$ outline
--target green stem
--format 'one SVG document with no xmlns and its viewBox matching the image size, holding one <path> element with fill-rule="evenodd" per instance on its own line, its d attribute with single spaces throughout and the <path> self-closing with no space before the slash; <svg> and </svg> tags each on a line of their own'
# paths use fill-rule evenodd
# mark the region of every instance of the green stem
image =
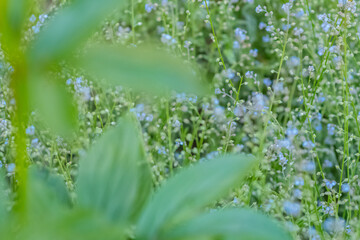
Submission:
<svg viewBox="0 0 360 240">
<path fill-rule="evenodd" d="M 25 221 L 26 215 L 26 203 L 27 189 L 26 185 L 27 177 L 27 161 L 28 157 L 27 153 L 26 134 L 25 132 L 29 117 L 28 114 L 28 95 L 27 66 L 22 55 L 13 63 L 14 69 L 13 76 L 11 80 L 10 86 L 13 91 L 16 106 L 15 107 L 15 113 L 12 119 L 15 127 L 13 133 L 15 137 L 16 169 L 16 176 L 18 187 L 17 189 L 19 197 L 19 201 L 17 203 L 16 209 L 21 217 L 21 221 Z"/>
<path fill-rule="evenodd" d="M 169 155 L 170 156 L 169 163 L 169 169 L 171 176 L 173 173 L 173 169 L 174 159 L 172 137 L 171 128 L 170 113 L 169 108 L 170 110 L 170 102 L 169 100 L 166 104 L 166 108 L 167 126 L 168 141 Z"/>
<path fill-rule="evenodd" d="M 218 42 L 215 32 L 213 24 L 210 13 L 207 2 L 206 0 L 203 2 L 205 2 L 206 10 L 207 10 L 207 14 L 208 14 L 211 27 L 214 39 L 214 41 L 218 50 L 218 52 L 221 62 L 223 66 L 224 70 L 226 70 L 226 68 L 223 57 L 222 56 L 220 48 Z"/>
<path fill-rule="evenodd" d="M 135 20 L 134 5 L 134 0 L 131 0 L 131 20 L 132 24 L 131 22 L 132 26 L 132 38 L 133 44 L 136 44 L 135 33 Z"/>
</svg>

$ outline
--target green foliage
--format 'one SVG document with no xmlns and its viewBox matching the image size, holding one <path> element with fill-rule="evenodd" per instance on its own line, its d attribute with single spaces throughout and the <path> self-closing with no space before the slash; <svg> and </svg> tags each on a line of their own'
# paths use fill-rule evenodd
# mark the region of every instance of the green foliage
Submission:
<svg viewBox="0 0 360 240">
<path fill-rule="evenodd" d="M 72 97 L 70 93 L 66 90 L 65 86 L 61 82 L 57 81 L 48 80 L 39 74 L 38 74 L 31 79 L 29 87 L 30 102 L 32 107 L 37 111 L 43 121 L 44 125 L 55 131 L 55 133 L 59 133 L 63 136 L 70 136 L 77 127 L 77 109 L 75 105 Z"/>
<path fill-rule="evenodd" d="M 109 220 L 129 222 L 141 210 L 141 207 L 146 200 L 151 190 L 152 184 L 151 174 L 146 162 L 144 150 L 139 139 L 139 134 L 128 119 L 124 119 L 120 123 L 118 128 L 105 134 L 95 145 L 87 155 L 80 162 L 77 193 L 78 197 L 78 203 L 87 207 L 96 209 L 105 213 Z"/>
<path fill-rule="evenodd" d="M 243 8 L 242 13 L 244 15 L 245 19 L 246 28 L 252 41 L 255 39 L 256 39 L 257 33 L 257 28 L 253 26 L 257 26 L 258 25 L 256 17 L 254 15 L 253 6 L 251 5 L 247 5 L 247 6 Z"/>
<path fill-rule="evenodd" d="M 196 216 L 184 223 L 180 224 L 168 231 L 164 238 L 165 239 L 200 239 L 219 236 L 222 236 L 226 239 L 238 239 L 241 235 L 241 239 L 254 240 L 261 240 L 265 239 L 268 240 L 291 239 L 287 233 L 276 223 L 265 216 L 248 209 L 226 209 L 224 210 L 201 214 Z"/>
<path fill-rule="evenodd" d="M 7 187 L 6 186 L 5 182 L 3 181 L 4 177 L 3 171 L 0 171 L 0 208 L 0 229 L 1 231 L 1 226 L 4 222 L 6 217 L 7 217 L 7 204 L 9 200 L 6 194 Z"/>
<path fill-rule="evenodd" d="M 109 12 L 124 4 L 126 1 L 110 0 L 105 0 L 101 1 L 93 0 L 78 0 L 58 13 L 58 14 L 49 24 L 45 30 L 40 33 L 38 38 L 34 41 L 33 46 L 29 51 L 30 62 L 38 60 L 32 64 L 40 65 L 42 67 L 68 56 L 86 40 L 96 29 Z"/>
<path fill-rule="evenodd" d="M 139 236 L 149 236 L 156 239 L 156 235 L 160 231 L 162 226 L 169 223 L 173 219 L 177 218 L 185 213 L 190 214 L 194 214 L 204 207 L 224 194 L 241 180 L 257 162 L 253 157 L 244 155 L 229 155 L 215 160 L 199 164 L 184 171 L 171 179 L 160 189 L 146 206 L 142 215 L 139 221 Z M 155 220 L 153 216 L 156 216 Z"/>
<path fill-rule="evenodd" d="M 65 88 L 65 83 L 59 79 L 49 81 L 49 77 L 54 75 L 54 71 L 61 62 L 71 60 L 72 66 L 77 66 L 101 78 L 105 78 L 115 85 L 129 86 L 137 90 L 163 94 L 170 90 L 174 90 L 202 94 L 207 92 L 206 88 L 198 82 L 193 72 L 180 61 L 160 51 L 151 50 L 154 46 L 138 49 L 115 49 L 109 46 L 101 48 L 95 47 L 88 49 L 76 59 L 72 57 L 76 51 L 81 49 L 82 45 L 91 35 L 109 12 L 124 4 L 124 1 L 109 0 L 103 1 L 91 1 L 79 0 L 61 10 L 39 34 L 26 51 L 24 56 L 20 53 L 19 46 L 21 34 L 12 38 L 2 38 L 4 47 L 11 45 L 8 49 L 8 57 L 15 67 L 15 72 L 21 72 L 21 77 L 15 74 L 14 81 L 18 86 L 17 92 L 28 92 L 29 99 L 24 96 L 16 100 L 20 102 L 28 102 L 33 103 L 30 110 L 39 110 L 39 115 L 50 129 L 63 136 L 68 136 L 76 130 L 78 121 L 76 108 Z M 10 23 L 18 25 L 17 21 L 26 17 L 26 11 L 23 11 L 25 0 L 15 6 L 12 1 L 5 1 L 4 22 L 1 29 L 5 36 L 12 36 L 13 28 L 7 27 Z M 20 78 L 27 78 L 29 88 L 19 82 L 26 80 Z M 14 39 L 18 46 L 12 46 Z"/>
<path fill-rule="evenodd" d="M 121 85 L 130 87 L 136 90 L 157 94 L 164 94 L 171 90 L 175 90 L 179 92 L 195 93 L 201 95 L 208 93 L 207 87 L 200 83 L 196 77 L 196 73 L 189 68 L 183 65 L 181 61 L 173 57 L 158 50 L 151 49 L 151 47 L 122 48 L 108 47 L 96 47 L 89 50 L 75 63 L 84 69 L 86 73 L 91 74 L 100 78 L 104 78 L 114 85 Z"/>
<path fill-rule="evenodd" d="M 0 32 L 5 33 L 1 36 L 2 40 L 2 44 L 7 50 L 14 51 L 17 46 L 20 42 L 22 30 L 23 30 L 27 12 L 29 8 L 30 4 L 30 0 L 2 0 L 0 3 Z"/>
<path fill-rule="evenodd" d="M 40 220 L 46 218 L 55 216 L 65 209 L 71 206 L 71 199 L 63 180 L 60 176 L 52 175 L 49 171 L 45 169 L 41 169 L 34 167 L 30 167 L 27 185 L 27 204 L 26 209 L 29 215 L 37 218 Z"/>
<path fill-rule="evenodd" d="M 57 177 L 50 174 L 44 170 L 34 169 L 30 170 L 28 182 L 27 213 L 25 220 L 19 222 L 15 211 L 6 217 L 0 230 L 5 228 L 8 239 L 50 239 L 121 239 L 122 235 L 128 233 L 131 237 L 133 223 L 136 227 L 136 238 L 141 239 L 181 239 L 190 237 L 205 236 L 211 238 L 215 236 L 227 239 L 248 235 L 247 239 L 290 239 L 284 230 L 267 218 L 248 210 L 229 209 L 225 211 L 220 210 L 215 213 L 203 213 L 206 207 L 238 184 L 243 177 L 252 169 L 256 162 L 253 157 L 244 155 L 232 155 L 210 160 L 183 170 L 167 182 L 154 194 L 150 195 L 152 184 L 149 168 L 145 158 L 144 149 L 137 130 L 131 120 L 126 118 L 119 122 L 118 127 L 105 133 L 94 145 L 87 155 L 81 162 L 78 179 L 77 199 L 74 204 L 70 204 L 69 195 L 63 182 Z M 20 227 L 20 231 L 12 232 L 12 229 Z M 260 230 L 256 230 L 258 224 L 262 225 Z"/>
<path fill-rule="evenodd" d="M 62 180 L 42 170 L 31 169 L 15 207 L 9 212 L 7 206 L 6 184 L 1 182 L 0 191 L 0 230 L 5 239 L 121 239 L 126 238 L 153 239 L 206 238 L 235 239 L 242 237 L 249 239 L 290 239 L 289 235 L 272 221 L 261 215 L 244 210 L 231 209 L 214 213 L 205 213 L 208 207 L 240 183 L 258 162 L 253 157 L 244 155 L 230 155 L 207 161 L 185 169 L 178 173 L 153 194 L 151 173 L 146 160 L 144 148 L 137 129 L 129 118 L 124 118 L 117 128 L 103 135 L 80 163 L 75 199 L 72 200 Z M 5 47 L 10 46 L 7 50 L 9 60 L 14 66 L 13 89 L 15 93 L 28 92 L 27 95 L 15 99 L 19 105 L 29 102 L 33 110 L 37 110 L 47 126 L 62 135 L 69 135 L 76 129 L 77 113 L 73 102 L 63 83 L 56 79 L 49 80 L 47 76 L 53 76 L 56 68 L 73 55 L 97 27 L 106 14 L 124 2 L 115 0 L 78 0 L 58 13 L 25 52 L 25 56 L 8 41 L 12 38 L 2 38 Z M 84 53 L 74 60 L 76 66 L 100 79 L 106 78 L 111 84 L 128 86 L 137 90 L 159 94 L 163 94 L 172 90 L 200 94 L 206 93 L 208 89 L 196 81 L 195 74 L 180 62 L 167 55 L 154 50 L 138 48 L 130 49 L 116 49 L 109 47 L 85 48 Z M 0 29 L 4 35 L 13 37 L 19 44 L 21 27 L 26 16 L 24 1 L 19 0 L 15 6 L 12 1 L 4 1 L 2 13 L 5 17 Z M 16 135 L 19 146 L 16 153 L 25 160 L 26 144 L 21 133 Z M 27 119 L 19 119 L 18 124 L 22 126 L 27 124 Z M 14 26 L 16 34 L 12 34 L 11 28 L 3 26 Z M 255 229 L 260 222 L 262 229 Z M 24 201 L 24 206 L 18 207 Z"/>
</svg>

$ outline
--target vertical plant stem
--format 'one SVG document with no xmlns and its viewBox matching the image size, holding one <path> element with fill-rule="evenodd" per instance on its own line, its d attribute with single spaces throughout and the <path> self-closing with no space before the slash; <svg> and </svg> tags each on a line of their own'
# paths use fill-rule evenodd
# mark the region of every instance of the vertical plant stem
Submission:
<svg viewBox="0 0 360 240">
<path fill-rule="evenodd" d="M 21 221 L 25 221 L 26 207 L 26 200 L 27 190 L 26 186 L 27 176 L 27 156 L 26 135 L 25 130 L 28 123 L 28 104 L 27 102 L 28 88 L 26 68 L 26 64 L 23 60 L 21 53 L 20 57 L 13 62 L 14 68 L 14 72 L 11 81 L 10 85 L 14 95 L 15 103 L 15 112 L 13 117 L 14 127 L 13 134 L 15 138 L 16 169 L 17 189 L 19 200 L 17 204 L 16 209 L 18 211 Z"/>
<path fill-rule="evenodd" d="M 344 30 L 343 34 L 344 52 L 344 65 L 343 74 L 342 87 L 342 91 L 344 106 L 344 139 L 343 137 L 344 146 L 342 162 L 341 167 L 341 171 L 339 183 L 339 198 L 342 196 L 341 195 L 341 190 L 344 171 L 345 160 L 347 163 L 347 176 L 350 177 L 349 169 L 350 169 L 348 156 L 349 158 L 348 136 L 348 129 L 349 125 L 348 120 L 349 111 L 348 100 L 349 96 L 347 88 L 348 88 L 347 77 L 347 53 L 346 34 L 346 30 Z M 336 213 L 338 213 L 340 199 L 338 201 L 336 209 Z M 348 194 L 349 198 L 349 205 L 350 203 L 350 194 Z M 350 210 L 348 214 L 351 214 Z M 345 29 L 346 29 L 346 24 L 344 28 Z"/>
<path fill-rule="evenodd" d="M 173 173 L 173 169 L 174 159 L 172 137 L 171 129 L 170 112 L 170 100 L 168 100 L 166 104 L 166 108 L 167 126 L 168 141 L 169 155 L 170 156 L 169 163 L 169 169 L 171 176 Z"/>
<path fill-rule="evenodd" d="M 223 69 L 226 70 L 226 68 L 221 52 L 218 42 L 215 32 L 213 24 L 210 13 L 208 5 L 206 0 L 204 0 L 205 4 L 208 16 L 209 16 L 209 20 L 211 27 L 214 39 L 214 41 L 218 50 L 218 52 L 221 62 L 223 66 Z"/>
<path fill-rule="evenodd" d="M 268 117 L 265 118 L 263 133 L 261 137 L 259 148 L 259 157 L 262 157 L 263 155 L 262 153 L 264 146 L 266 135 L 268 123 L 271 117 L 271 113 L 273 105 L 275 98 L 275 92 L 273 92 L 270 99 L 270 103 L 268 111 Z M 273 85 L 274 86 L 277 84 L 280 78 L 280 75 L 284 59 L 286 51 L 286 49 L 288 38 L 289 28 L 287 28 L 287 29 L 284 40 L 283 46 L 282 53 L 279 66 L 277 73 L 277 77 Z M 287 17 L 287 22 L 289 25 L 289 14 Z"/>
<path fill-rule="evenodd" d="M 134 0 L 131 0 L 131 20 L 132 24 L 131 22 L 132 26 L 132 38 L 133 44 L 136 44 L 135 33 L 135 20 L 134 5 Z"/>
</svg>

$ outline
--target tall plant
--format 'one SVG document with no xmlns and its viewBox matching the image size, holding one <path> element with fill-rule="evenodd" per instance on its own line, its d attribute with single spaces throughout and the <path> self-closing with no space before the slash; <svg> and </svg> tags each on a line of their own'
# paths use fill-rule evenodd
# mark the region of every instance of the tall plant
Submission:
<svg viewBox="0 0 360 240">
<path fill-rule="evenodd" d="M 151 176 L 140 136 L 133 123 L 128 117 L 120 121 L 117 128 L 111 130 L 102 136 L 80 163 L 75 201 L 70 198 L 62 179 L 49 174 L 45 169 L 32 168 L 27 175 L 25 129 L 28 122 L 29 111 L 35 109 L 46 124 L 58 134 L 69 135 L 76 127 L 76 108 L 63 83 L 56 76 L 56 71 L 64 61 L 82 69 L 100 79 L 104 78 L 113 83 L 161 94 L 172 90 L 202 94 L 207 92 L 205 87 L 197 81 L 193 72 L 187 68 L 178 60 L 148 48 L 136 48 L 132 49 L 109 46 L 92 46 L 83 50 L 82 44 L 96 29 L 98 25 L 108 12 L 124 2 L 116 0 L 78 0 L 57 13 L 45 28 L 28 47 L 24 49 L 22 39 L 28 11 L 31 6 L 30 1 L 22 0 L 2 0 L 0 6 L 1 24 L 1 46 L 14 69 L 11 79 L 11 84 L 16 104 L 16 111 L 14 116 L 17 166 L 17 174 L 19 189 L 15 199 L 16 207 L 9 211 L 9 207 L 14 200 L 4 181 L 0 183 L 0 234 L 6 239 L 220 239 L 289 239 L 289 235 L 273 221 L 262 215 L 249 210 L 234 209 L 209 211 L 210 204 L 236 186 L 257 163 L 253 157 L 244 155 L 228 155 L 193 166 L 177 174 L 163 185 L 160 189 L 153 193 Z M 260 222 L 262 229 L 257 229 Z"/>
<path fill-rule="evenodd" d="M 154 93 L 164 93 L 174 89 L 185 92 L 204 93 L 206 88 L 196 81 L 193 71 L 177 59 L 159 51 L 154 50 L 150 47 L 141 47 L 132 49 L 116 46 L 93 45 L 84 49 L 84 43 L 94 32 L 109 12 L 122 6 L 125 1 L 111 0 L 99 1 L 78 0 L 56 13 L 36 38 L 25 46 L 24 39 L 26 24 L 33 2 L 29 0 L 1 0 L 0 5 L 0 21 L 1 47 L 5 54 L 7 60 L 12 66 L 14 70 L 10 80 L 10 84 L 16 104 L 13 120 L 16 151 L 16 175 L 19 185 L 19 195 L 26 196 L 27 155 L 25 130 L 27 126 L 30 112 L 35 110 L 43 121 L 43 123 L 57 134 L 68 137 L 77 129 L 77 109 L 71 95 L 65 87 L 65 81 L 60 81 L 57 71 L 65 65 L 82 70 L 97 77 L 95 80 L 101 80 L 105 78 L 109 83 L 131 87 L 137 90 L 145 90 Z M 20 203 L 18 207 L 22 208 L 26 205 Z"/>
<path fill-rule="evenodd" d="M 77 181 L 76 196 L 75 201 L 71 201 L 63 180 L 50 174 L 44 169 L 32 168 L 29 175 L 28 190 L 26 201 L 26 221 L 19 225 L 19 216 L 10 212 L 6 211 L 6 203 L 10 202 L 9 195 L 4 194 L 4 181 L 0 182 L 2 189 L 0 197 L 2 205 L 0 207 L 0 234 L 7 239 L 144 239 L 264 239 L 272 240 L 291 239 L 287 232 L 272 220 L 265 216 L 252 210 L 231 208 L 223 210 L 209 208 L 213 202 L 239 184 L 250 171 L 256 166 L 257 162 L 254 157 L 242 154 L 224 156 L 197 164 L 181 171 L 164 183 L 158 190 L 153 191 L 151 173 L 146 160 L 145 153 L 138 131 L 132 120 L 127 116 L 121 120 L 116 128 L 109 130 L 95 143 L 86 156 L 81 159 Z"/>
</svg>

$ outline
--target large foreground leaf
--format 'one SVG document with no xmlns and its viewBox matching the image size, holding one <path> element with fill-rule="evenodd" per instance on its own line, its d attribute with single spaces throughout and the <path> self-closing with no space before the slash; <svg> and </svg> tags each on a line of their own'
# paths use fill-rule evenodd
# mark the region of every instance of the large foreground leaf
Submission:
<svg viewBox="0 0 360 240">
<path fill-rule="evenodd" d="M 41 67 L 42 65 L 50 63 L 55 60 L 58 60 L 72 53 L 80 44 L 86 40 L 101 22 L 107 14 L 127 2 L 126 1 L 120 0 L 75 0 L 73 4 L 63 9 L 51 20 L 44 30 L 40 32 L 29 53 L 30 61 Z"/>
<path fill-rule="evenodd" d="M 4 49 L 13 51 L 18 48 L 21 40 L 21 36 L 27 16 L 27 11 L 29 11 L 31 4 L 31 0 L 0 0 L 0 31 L 2 34 L 1 38 L 3 51 Z"/>
<path fill-rule="evenodd" d="M 149 168 L 145 159 L 145 153 L 137 130 L 133 123 L 127 118 L 120 120 L 118 127 L 107 132 L 94 145 L 87 155 L 80 162 L 79 174 L 77 186 L 78 200 L 79 205 L 84 207 L 93 208 L 103 213 L 111 220 L 126 221 L 137 215 L 151 190 L 152 185 L 152 181 Z"/>
<path fill-rule="evenodd" d="M 232 239 L 261 240 L 291 240 L 291 235 L 281 227 L 273 220 L 263 215 L 252 210 L 244 209 L 228 209 L 209 213 L 207 213 L 197 216 L 190 220 L 171 229 L 164 233 L 162 239 Z"/>
<path fill-rule="evenodd" d="M 97 240 L 101 239 L 112 240 L 126 239 L 124 236 L 125 231 L 122 227 L 109 222 L 106 218 L 87 209 L 74 208 L 70 211 L 63 211 L 56 215 L 57 216 L 43 218 L 42 220 L 34 221 L 30 222 L 20 230 L 13 232 L 8 239 L 35 240 L 74 240 L 72 239 L 81 240 Z"/>
<path fill-rule="evenodd" d="M 140 218 L 138 225 L 138 236 L 141 239 L 156 239 L 163 225 L 180 215 L 184 215 L 185 212 L 190 213 L 196 212 L 229 191 L 233 187 L 239 183 L 241 179 L 245 177 L 256 163 L 255 158 L 248 155 L 241 154 L 239 155 L 229 155 L 198 164 L 183 171 L 165 183 L 146 206 L 143 213 Z"/>
<path fill-rule="evenodd" d="M 26 208 L 28 212 L 30 218 L 34 220 L 41 220 L 44 218 L 50 219 L 55 217 L 61 212 L 65 210 L 70 208 L 71 202 L 64 180 L 61 176 L 52 174 L 46 169 L 41 169 L 38 167 L 31 167 L 29 170 L 27 185 L 27 206 Z"/>
<path fill-rule="evenodd" d="M 117 85 L 121 85 L 133 88 L 137 90 L 158 94 L 162 94 L 166 93 L 170 90 L 174 90 L 178 92 L 184 92 L 198 94 L 207 94 L 207 89 L 206 84 L 201 83 L 194 72 L 180 60 L 154 49 L 142 47 L 136 48 L 96 47 L 87 51 L 76 63 L 80 67 L 85 70 L 86 73 L 91 74 L 99 78 L 103 78 L 112 84 Z"/>
<path fill-rule="evenodd" d="M 45 79 L 40 74 L 31 78 L 29 86 L 30 89 L 29 94 L 31 103 L 33 108 L 38 112 L 40 117 L 44 124 L 56 133 L 62 136 L 68 136 L 72 134 L 77 128 L 77 110 L 75 105 L 73 99 L 72 95 L 67 91 L 64 85 L 59 82 Z"/>
</svg>

